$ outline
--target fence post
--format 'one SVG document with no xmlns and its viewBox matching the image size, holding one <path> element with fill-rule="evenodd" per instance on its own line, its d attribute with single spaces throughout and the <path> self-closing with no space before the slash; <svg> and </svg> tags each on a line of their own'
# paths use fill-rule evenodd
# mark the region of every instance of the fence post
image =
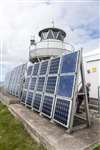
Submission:
<svg viewBox="0 0 100 150">
<path fill-rule="evenodd" d="M 98 113 L 100 116 L 100 86 L 98 86 Z"/>
</svg>

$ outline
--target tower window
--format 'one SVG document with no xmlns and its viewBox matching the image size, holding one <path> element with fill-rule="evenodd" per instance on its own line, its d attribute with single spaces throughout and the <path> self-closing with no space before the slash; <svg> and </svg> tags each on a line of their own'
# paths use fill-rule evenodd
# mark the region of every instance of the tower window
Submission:
<svg viewBox="0 0 100 150">
<path fill-rule="evenodd" d="M 54 39 L 54 36 L 52 31 L 50 29 L 48 32 L 47 39 Z"/>
</svg>

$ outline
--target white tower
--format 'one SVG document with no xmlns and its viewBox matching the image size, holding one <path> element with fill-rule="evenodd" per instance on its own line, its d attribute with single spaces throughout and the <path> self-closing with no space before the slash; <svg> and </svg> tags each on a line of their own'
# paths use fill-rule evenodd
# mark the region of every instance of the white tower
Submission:
<svg viewBox="0 0 100 150">
<path fill-rule="evenodd" d="M 57 28 L 51 27 L 53 28 L 46 28 L 40 31 L 39 33 L 40 41 L 36 43 L 34 39 L 31 39 L 30 45 L 29 56 L 30 61 L 35 62 L 39 60 L 47 59 L 53 56 L 55 56 L 59 55 L 64 52 L 65 52 L 65 51 L 69 53 L 69 52 L 73 51 L 73 47 L 69 44 L 64 42 L 64 38 L 66 37 L 66 33 L 62 30 Z"/>
</svg>

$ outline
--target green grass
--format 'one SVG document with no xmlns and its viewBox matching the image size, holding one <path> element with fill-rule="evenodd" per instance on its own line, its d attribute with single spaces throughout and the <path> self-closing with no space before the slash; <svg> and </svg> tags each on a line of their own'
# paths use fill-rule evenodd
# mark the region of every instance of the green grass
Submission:
<svg viewBox="0 0 100 150">
<path fill-rule="evenodd" d="M 92 150 L 100 150 L 100 145 L 99 145 L 97 146 Z"/>
<path fill-rule="evenodd" d="M 0 103 L 0 150 L 45 150 L 42 145 L 40 145 L 33 140 L 26 131 L 24 127 L 21 122 L 14 118 L 9 111 L 6 106 L 5 106 Z"/>
</svg>

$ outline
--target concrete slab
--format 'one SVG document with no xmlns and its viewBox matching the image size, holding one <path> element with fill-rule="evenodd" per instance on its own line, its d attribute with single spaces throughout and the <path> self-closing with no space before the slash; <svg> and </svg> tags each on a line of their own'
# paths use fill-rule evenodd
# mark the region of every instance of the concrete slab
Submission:
<svg viewBox="0 0 100 150">
<path fill-rule="evenodd" d="M 19 103 L 19 99 L 16 97 L 9 94 L 4 88 L 0 88 L 0 100 L 3 104 L 8 105 L 12 104 Z"/>
<path fill-rule="evenodd" d="M 25 107 L 20 104 L 11 104 L 10 106 L 9 104 L 9 109 L 13 114 L 14 115 L 21 120 L 28 131 L 31 135 L 33 137 L 39 142 L 40 142 L 46 146 L 48 150 L 83 150 L 87 149 L 93 144 L 100 142 L 100 119 L 97 119 L 93 118 L 91 128 L 88 128 L 80 130 L 71 134 L 72 135 L 67 134 L 65 128 L 63 128 L 50 122 L 47 118 L 41 117 L 39 114 L 32 111 Z"/>
</svg>

